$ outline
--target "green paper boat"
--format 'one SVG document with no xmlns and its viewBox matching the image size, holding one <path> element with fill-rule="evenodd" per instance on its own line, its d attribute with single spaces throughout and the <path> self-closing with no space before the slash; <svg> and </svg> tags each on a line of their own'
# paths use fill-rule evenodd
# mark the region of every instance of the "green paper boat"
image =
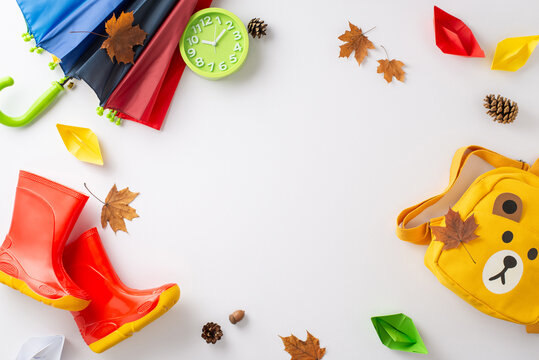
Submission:
<svg viewBox="0 0 539 360">
<path fill-rule="evenodd" d="M 371 317 L 371 320 L 379 337 L 381 342 L 390 349 L 416 353 L 428 354 L 428 352 L 422 340 L 420 335 L 411 318 L 401 313 L 399 314 Z"/>
</svg>

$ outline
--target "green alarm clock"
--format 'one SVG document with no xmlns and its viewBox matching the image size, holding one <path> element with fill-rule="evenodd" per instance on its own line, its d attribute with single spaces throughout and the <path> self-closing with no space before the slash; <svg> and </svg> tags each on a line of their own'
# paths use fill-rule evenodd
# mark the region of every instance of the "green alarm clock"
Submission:
<svg viewBox="0 0 539 360">
<path fill-rule="evenodd" d="M 219 8 L 208 8 L 197 12 L 190 19 L 185 29 L 179 44 L 181 55 L 187 66 L 197 74 L 210 79 L 219 79 L 235 73 L 243 64 L 248 54 L 249 42 L 247 30 L 238 17 L 226 10 Z"/>
</svg>

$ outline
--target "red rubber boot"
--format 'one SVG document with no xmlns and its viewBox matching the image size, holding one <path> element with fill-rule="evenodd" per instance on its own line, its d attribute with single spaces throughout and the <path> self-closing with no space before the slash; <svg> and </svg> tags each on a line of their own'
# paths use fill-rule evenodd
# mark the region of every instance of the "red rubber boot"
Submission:
<svg viewBox="0 0 539 360">
<path fill-rule="evenodd" d="M 46 304 L 62 309 L 72 311 L 80 310 L 88 306 L 90 298 L 87 293 L 80 289 L 70 278 L 63 267 L 62 258 L 65 243 L 88 198 L 84 195 L 66 187 L 28 172 L 20 171 L 11 226 L 10 230 L 0 249 L 0 282 L 5 284 L 29 296 Z"/>
<path fill-rule="evenodd" d="M 83 310 L 71 312 L 85 341 L 94 352 L 100 353 L 126 339 L 165 313 L 178 301 L 180 294 L 179 286 L 175 284 L 167 284 L 157 288 L 145 290 L 138 290 L 132 289 L 123 284 L 114 270 L 103 247 L 96 228 L 92 228 L 84 233 L 75 241 L 67 245 L 64 255 L 64 260 L 67 271 L 77 284 L 90 294 L 92 301 L 88 307 Z"/>
</svg>

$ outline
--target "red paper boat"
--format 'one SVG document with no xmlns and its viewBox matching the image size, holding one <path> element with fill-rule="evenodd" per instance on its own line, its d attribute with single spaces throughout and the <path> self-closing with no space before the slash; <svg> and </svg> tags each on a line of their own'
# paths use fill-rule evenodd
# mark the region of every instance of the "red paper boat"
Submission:
<svg viewBox="0 0 539 360">
<path fill-rule="evenodd" d="M 434 6 L 434 27 L 435 31 L 436 45 L 441 49 L 443 53 L 471 57 L 485 57 L 484 53 L 475 38 L 472 32 L 461 20 Z"/>
</svg>

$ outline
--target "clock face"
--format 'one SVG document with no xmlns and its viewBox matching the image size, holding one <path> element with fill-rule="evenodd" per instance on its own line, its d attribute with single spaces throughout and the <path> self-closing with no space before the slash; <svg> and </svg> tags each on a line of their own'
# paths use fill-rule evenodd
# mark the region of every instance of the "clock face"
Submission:
<svg viewBox="0 0 539 360">
<path fill-rule="evenodd" d="M 180 44 L 181 55 L 186 63 L 195 73 L 208 78 L 217 79 L 230 75 L 239 69 L 247 57 L 249 41 L 247 30 L 241 21 L 233 14 L 223 9 L 217 8 L 208 8 L 195 13 L 191 18 L 183 34 Z"/>
</svg>

